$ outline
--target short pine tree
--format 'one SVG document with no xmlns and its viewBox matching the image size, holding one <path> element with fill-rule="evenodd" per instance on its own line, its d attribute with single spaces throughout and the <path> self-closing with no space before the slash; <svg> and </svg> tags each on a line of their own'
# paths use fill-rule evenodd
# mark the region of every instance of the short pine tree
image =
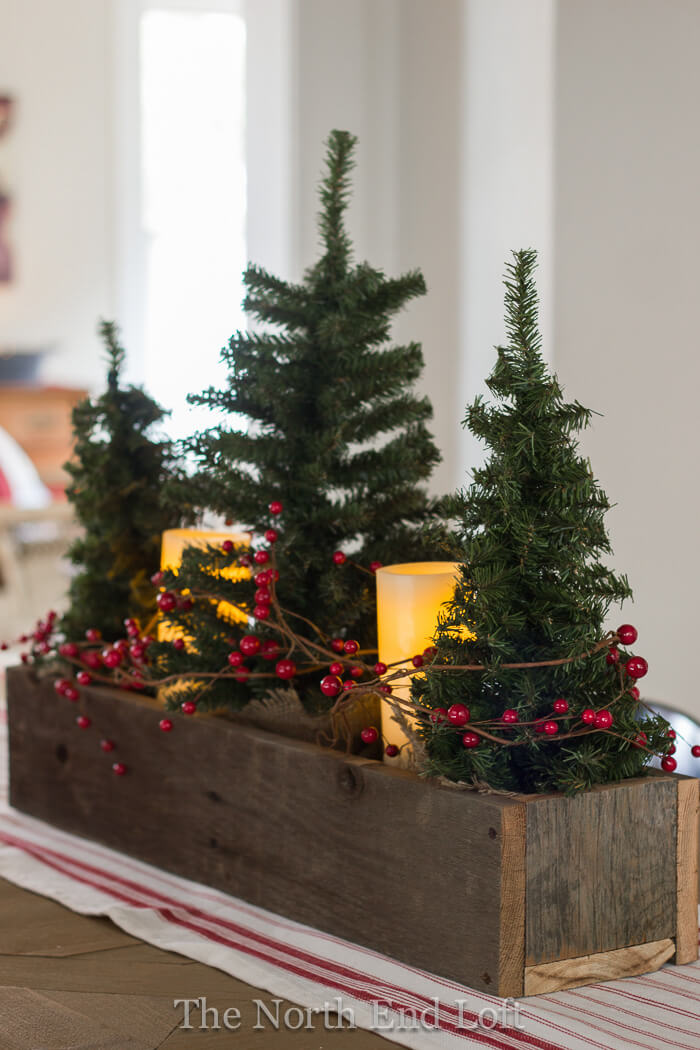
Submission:
<svg viewBox="0 0 700 1050">
<path fill-rule="evenodd" d="M 435 557 L 436 547 L 426 544 L 421 528 L 435 510 L 423 487 L 440 457 L 426 425 L 433 412 L 427 399 L 412 392 L 424 364 L 420 345 L 389 346 L 391 319 L 410 300 L 425 293 L 424 277 L 415 270 L 392 280 L 367 263 L 353 263 L 350 238 L 344 225 L 356 139 L 346 132 L 334 131 L 329 137 L 319 223 L 322 254 L 298 284 L 285 281 L 252 264 L 245 273 L 245 310 L 251 319 L 264 325 L 259 331 L 235 333 L 222 355 L 230 370 L 227 386 L 189 399 L 226 415 L 224 424 L 196 435 L 189 445 L 199 468 L 193 484 L 196 502 L 260 534 L 272 524 L 280 532 L 275 548 L 284 602 L 299 633 L 314 636 L 308 619 L 319 625 L 326 636 L 357 637 L 368 648 L 376 645 L 375 581 L 368 568 L 372 562 L 393 563 Z M 196 649 L 216 663 L 215 638 L 231 633 L 214 627 L 209 618 L 199 628 L 190 615 L 187 626 L 194 631 Z M 269 516 L 268 504 L 277 499 L 284 507 L 279 517 Z M 333 564 L 335 550 L 349 554 L 344 565 Z M 201 559 L 197 588 L 206 583 L 206 566 Z M 179 581 L 189 586 L 189 578 L 181 572 Z"/>
<path fill-rule="evenodd" d="M 424 707 L 449 709 L 454 703 L 467 706 L 471 722 L 458 729 L 440 714 L 420 723 L 431 773 L 462 781 L 478 781 L 500 790 L 573 792 L 640 773 L 654 751 L 663 753 L 670 745 L 667 723 L 645 714 L 629 690 L 635 683 L 624 671 L 626 656 L 619 652 L 619 664 L 607 662 L 608 648 L 559 666 L 508 670 L 504 664 L 558 660 L 588 653 L 604 636 L 609 607 L 631 596 L 627 580 L 611 571 L 601 560 L 611 552 L 603 518 L 610 505 L 577 448 L 576 433 L 589 424 L 591 412 L 577 403 L 565 403 L 557 378 L 550 375 L 540 354 L 534 251 L 517 252 L 505 278 L 508 345 L 498 349 L 497 363 L 487 383 L 495 403 L 477 399 L 468 410 L 465 425 L 488 446 L 489 458 L 474 474 L 471 488 L 455 497 L 452 510 L 458 523 L 456 555 L 463 564 L 453 602 L 447 605 L 435 637 L 437 665 L 483 664 L 486 671 L 430 671 L 413 682 L 413 699 Z M 567 738 L 566 734 L 592 728 L 580 720 L 584 709 L 608 710 L 614 719 L 610 728 Z M 501 745 L 483 737 L 462 740 L 472 726 L 520 746 Z M 540 719 L 555 720 L 557 733 L 551 736 L 528 724 Z M 517 712 L 518 724 L 508 726 L 500 721 L 503 711 Z M 558 715 L 552 705 L 559 699 L 568 702 L 568 712 Z M 648 750 L 634 745 L 639 733 L 646 733 Z M 475 641 L 465 638 L 466 627 L 476 635 Z"/>
<path fill-rule="evenodd" d="M 161 532 L 178 523 L 176 513 L 165 504 L 164 487 L 174 471 L 174 460 L 169 444 L 150 435 L 150 429 L 164 418 L 165 412 L 140 388 L 120 384 L 125 353 L 118 340 L 118 330 L 113 323 L 103 322 L 99 329 L 107 350 L 108 369 L 106 390 L 96 399 L 86 399 L 74 408 L 73 423 L 75 440 L 74 457 L 66 466 L 72 478 L 67 493 L 84 533 L 70 547 L 69 556 L 77 571 L 69 587 L 69 608 L 61 620 L 61 630 L 69 640 L 80 639 L 88 628 L 97 628 L 108 641 L 124 635 L 123 620 L 129 616 L 138 617 L 144 626 L 156 611 L 155 592 L 149 577 L 159 569 Z"/>
</svg>

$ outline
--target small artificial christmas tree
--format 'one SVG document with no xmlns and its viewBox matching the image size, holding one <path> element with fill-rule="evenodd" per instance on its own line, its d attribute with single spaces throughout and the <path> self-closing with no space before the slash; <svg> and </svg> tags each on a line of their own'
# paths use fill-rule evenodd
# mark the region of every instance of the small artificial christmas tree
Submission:
<svg viewBox="0 0 700 1050">
<path fill-rule="evenodd" d="M 355 264 L 344 223 L 356 139 L 346 132 L 334 131 L 328 141 L 327 171 L 321 187 L 320 234 L 323 254 L 298 285 L 284 281 L 251 264 L 245 274 L 247 315 L 266 326 L 257 332 L 236 332 L 222 355 L 230 370 L 227 386 L 189 399 L 228 416 L 224 424 L 196 435 L 189 445 L 199 467 L 192 489 L 198 506 L 209 508 L 275 543 L 276 566 L 281 574 L 280 598 L 301 637 L 317 638 L 316 624 L 325 638 L 357 638 L 370 649 L 377 644 L 374 569 L 379 563 L 419 560 L 436 555 L 436 546 L 427 544 L 420 528 L 436 510 L 423 486 L 440 457 L 426 426 L 432 412 L 429 402 L 411 390 L 423 367 L 421 345 L 389 346 L 391 317 L 410 300 L 426 292 L 423 277 L 417 270 L 391 280 L 367 263 Z M 231 625 L 218 618 L 212 602 L 201 601 L 191 609 L 167 610 L 173 621 L 190 637 L 197 665 L 221 667 L 231 646 Z M 186 587 L 201 597 L 210 589 L 255 612 L 244 586 L 221 580 L 222 551 L 212 550 L 185 558 L 177 579 L 167 577 L 164 585 Z M 235 694 L 230 683 L 213 684 L 206 689 L 206 703 L 241 703 L 257 680 Z M 174 673 L 187 667 L 185 655 L 161 652 L 164 668 Z M 259 630 L 265 638 L 264 619 L 256 615 Z M 316 682 L 311 692 L 322 701 Z"/>
<path fill-rule="evenodd" d="M 149 435 L 150 429 L 164 418 L 165 413 L 140 387 L 120 385 L 125 353 L 118 340 L 118 330 L 113 323 L 103 322 L 99 329 L 107 350 L 108 370 L 106 391 L 96 399 L 86 399 L 74 408 L 73 421 L 75 440 L 74 457 L 66 466 L 73 480 L 66 491 L 85 533 L 72 544 L 68 556 L 77 569 L 69 588 L 70 605 L 59 625 L 67 639 L 81 639 L 88 629 L 98 630 L 107 641 L 124 635 L 124 618 L 136 617 L 145 625 L 156 613 L 156 592 L 149 578 L 159 568 L 161 532 L 178 523 L 178 514 L 165 503 L 164 488 L 175 468 L 170 445 Z"/>
<path fill-rule="evenodd" d="M 418 728 L 426 747 L 428 772 L 459 781 L 482 783 L 499 790 L 576 792 L 592 785 L 638 775 L 654 753 L 667 754 L 672 748 L 667 723 L 652 714 L 645 718 L 635 681 L 646 673 L 646 661 L 617 649 L 635 642 L 638 632 L 629 624 L 606 637 L 604 627 L 611 603 L 631 597 L 627 580 L 611 571 L 601 559 L 611 552 L 603 518 L 610 505 L 577 448 L 576 433 L 589 424 L 591 413 L 577 402 L 565 403 L 557 378 L 549 375 L 540 353 L 533 251 L 516 252 L 505 279 L 508 345 L 500 348 L 488 386 L 496 401 L 491 405 L 478 398 L 468 410 L 465 423 L 491 450 L 486 465 L 474 471 L 472 487 L 455 498 L 451 512 L 458 523 L 456 559 L 463 563 L 453 601 L 446 608 L 435 637 L 436 657 L 424 676 L 415 676 L 411 692 L 422 713 Z M 676 768 L 671 755 L 662 760 L 665 770 Z"/>
</svg>

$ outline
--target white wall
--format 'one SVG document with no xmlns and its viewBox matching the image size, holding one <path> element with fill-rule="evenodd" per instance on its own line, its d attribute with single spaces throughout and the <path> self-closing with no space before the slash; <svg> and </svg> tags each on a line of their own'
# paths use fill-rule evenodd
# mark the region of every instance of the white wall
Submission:
<svg viewBox="0 0 700 1050">
<path fill-rule="evenodd" d="M 556 365 L 570 394 L 601 413 L 583 442 L 594 469 L 616 506 L 609 516 L 617 568 L 628 573 L 636 601 L 624 613 L 640 630 L 639 650 L 649 658 L 648 694 L 700 716 L 700 694 L 694 662 L 700 582 L 696 554 L 700 522 L 697 459 L 700 446 L 698 305 L 700 224 L 700 142 L 697 113 L 700 96 L 700 4 L 693 0 L 564 0 L 559 5 L 557 48 L 555 305 Z"/>
<path fill-rule="evenodd" d="M 95 329 L 98 314 L 110 314 L 113 307 L 112 145 L 110 0 L 0 0 L 0 88 L 17 98 L 15 128 L 0 145 L 0 165 L 8 153 L 9 178 L 14 189 L 14 212 L 12 224 L 16 280 L 11 286 L 0 286 L 0 347 L 28 349 L 50 347 L 55 351 L 47 361 L 45 378 L 78 384 L 91 384 L 101 373 Z"/>
</svg>

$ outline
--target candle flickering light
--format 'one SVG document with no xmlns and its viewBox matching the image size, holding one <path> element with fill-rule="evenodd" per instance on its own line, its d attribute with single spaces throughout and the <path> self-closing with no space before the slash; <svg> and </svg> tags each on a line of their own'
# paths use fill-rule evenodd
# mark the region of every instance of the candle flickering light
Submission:
<svg viewBox="0 0 700 1050">
<path fill-rule="evenodd" d="M 459 569 L 459 563 L 447 562 L 419 562 L 385 566 L 376 570 L 379 661 L 389 665 L 399 662 L 409 667 L 413 656 L 420 654 L 431 645 L 438 622 L 440 607 L 452 597 Z M 408 739 L 393 717 L 392 706 L 383 699 L 381 715 L 382 732 L 385 745 L 401 748 L 398 757 L 384 759 L 396 765 L 408 765 Z M 410 695 L 410 682 L 407 677 L 406 684 L 394 685 L 393 692 L 397 697 L 408 699 Z"/>
<path fill-rule="evenodd" d="M 212 545 L 221 545 L 226 541 L 231 541 L 237 546 L 250 546 L 251 536 L 246 532 L 220 531 L 201 529 L 190 529 L 183 528 L 167 530 L 162 535 L 161 560 L 161 569 L 177 572 L 181 563 L 185 548 L 193 546 L 203 548 Z M 246 623 L 248 615 L 229 603 L 220 602 L 217 610 L 218 615 L 234 623 Z M 172 641 L 183 636 L 181 631 L 161 620 L 158 629 L 158 636 L 160 641 Z M 222 570 L 220 574 L 223 578 L 233 580 L 248 578 L 251 570 L 237 565 L 233 565 Z"/>
</svg>

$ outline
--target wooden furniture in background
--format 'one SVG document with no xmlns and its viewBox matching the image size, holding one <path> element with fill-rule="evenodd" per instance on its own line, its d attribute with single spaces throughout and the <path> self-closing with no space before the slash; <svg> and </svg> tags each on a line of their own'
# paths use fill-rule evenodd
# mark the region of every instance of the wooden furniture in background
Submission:
<svg viewBox="0 0 700 1050">
<path fill-rule="evenodd" d="M 56 695 L 51 678 L 39 679 L 31 669 L 9 669 L 10 801 L 19 810 L 260 906 L 492 995 L 517 997 L 655 970 L 672 957 L 679 964 L 697 959 L 698 780 L 660 773 L 597 788 L 576 797 L 484 795 L 443 786 L 365 757 L 346 755 L 211 716 L 180 717 L 172 734 L 158 730 L 163 707 L 154 700 L 93 686 L 81 688 L 80 707 Z M 114 739 L 128 774 L 116 777 L 95 740 Z M 75 726 L 76 711 L 90 716 L 92 726 L 86 733 Z M 176 822 L 163 819 L 167 812 L 179 814 Z"/>
<path fill-rule="evenodd" d="M 70 458 L 73 444 L 71 414 L 74 406 L 87 395 L 81 389 L 44 386 L 0 385 L 0 424 L 18 443 L 33 461 L 42 480 L 55 496 L 61 496 L 68 479 L 62 465 Z"/>
</svg>

